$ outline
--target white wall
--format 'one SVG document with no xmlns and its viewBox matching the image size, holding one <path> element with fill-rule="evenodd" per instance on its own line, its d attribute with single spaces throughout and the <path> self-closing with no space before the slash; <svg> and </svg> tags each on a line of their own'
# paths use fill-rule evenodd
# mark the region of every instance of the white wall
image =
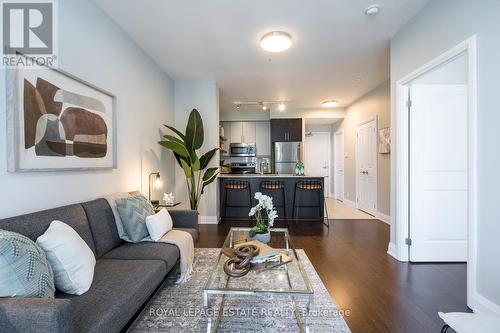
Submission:
<svg viewBox="0 0 500 333">
<path fill-rule="evenodd" d="M 467 0 L 441 0 L 430 2 L 409 22 L 398 32 L 391 42 L 391 70 L 392 112 L 395 113 L 395 82 L 424 64 L 473 35 L 477 35 L 478 72 L 477 76 L 478 88 L 477 104 L 478 108 L 478 201 L 477 270 L 475 274 L 476 282 L 474 298 L 469 306 L 478 309 L 496 311 L 500 316 L 500 266 L 498 262 L 500 247 L 498 240 L 500 233 L 500 210 L 498 210 L 500 181 L 500 156 L 498 146 L 498 124 L 500 124 L 500 114 L 498 105 L 498 79 L 500 75 L 500 45 L 499 41 L 500 21 L 497 16 L 500 11 L 500 1 L 492 0 L 471 1 Z M 392 173 L 392 181 L 391 202 L 395 203 L 395 174 Z M 391 240 L 395 240 L 397 230 L 391 230 Z M 393 216 L 395 211 L 392 204 Z"/>
<path fill-rule="evenodd" d="M 173 82 L 126 36 L 91 1 L 77 0 L 59 1 L 59 64 L 61 69 L 110 92 L 116 95 L 117 129 L 117 158 L 118 168 L 113 170 L 99 171 L 34 172 L 13 174 L 6 171 L 5 72 L 0 72 L 0 216 L 1 218 L 95 198 L 106 193 L 120 191 L 143 190 L 147 195 L 147 172 L 160 170 L 166 188 L 171 187 L 174 179 L 172 158 L 155 143 L 160 139 L 159 124 L 171 122 L 173 118 Z"/>
<path fill-rule="evenodd" d="M 196 81 L 180 80 L 175 82 L 175 127 L 183 132 L 186 126 L 191 109 L 197 109 L 200 113 L 203 121 L 204 129 L 204 143 L 200 150 L 198 155 L 200 156 L 207 151 L 219 146 L 219 92 L 215 81 Z M 200 223 L 216 223 L 218 214 L 218 184 L 216 180 L 206 188 L 199 205 Z M 189 208 L 189 203 L 185 178 L 184 173 L 180 167 L 176 163 L 175 170 L 175 179 L 176 181 L 175 192 L 176 197 L 182 202 L 182 208 Z M 211 162 L 210 167 L 218 166 L 219 162 L 218 152 Z"/>
<path fill-rule="evenodd" d="M 388 80 L 355 101 L 346 108 L 346 117 L 335 127 L 335 131 L 344 130 L 344 153 L 348 155 L 344 162 L 344 199 L 355 202 L 356 200 L 356 138 L 358 125 L 362 122 L 375 116 L 378 118 L 378 129 L 389 127 L 391 123 L 390 106 L 390 86 Z M 377 201 L 378 212 L 382 214 L 379 218 L 384 219 L 390 212 L 390 168 L 391 154 L 379 154 L 377 151 L 377 182 Z"/>
</svg>

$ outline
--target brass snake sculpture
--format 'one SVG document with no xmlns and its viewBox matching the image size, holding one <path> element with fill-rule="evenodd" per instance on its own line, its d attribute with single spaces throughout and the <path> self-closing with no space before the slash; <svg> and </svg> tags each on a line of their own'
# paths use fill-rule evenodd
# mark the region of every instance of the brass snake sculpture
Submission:
<svg viewBox="0 0 500 333">
<path fill-rule="evenodd" d="M 250 271 L 251 267 L 250 262 L 254 256 L 258 255 L 259 251 L 258 247 L 254 245 L 240 245 L 242 246 L 236 247 L 234 252 L 235 256 L 226 260 L 223 267 L 224 271 L 228 276 L 235 277 L 241 277 L 245 275 Z"/>
</svg>

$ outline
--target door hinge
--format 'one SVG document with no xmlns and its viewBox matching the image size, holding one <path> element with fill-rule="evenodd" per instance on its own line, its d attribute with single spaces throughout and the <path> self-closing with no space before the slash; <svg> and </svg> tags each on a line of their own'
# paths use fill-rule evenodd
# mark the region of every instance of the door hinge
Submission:
<svg viewBox="0 0 500 333">
<path fill-rule="evenodd" d="M 412 106 L 412 100 L 407 100 L 406 103 L 406 107 L 410 109 Z"/>
<path fill-rule="evenodd" d="M 406 238 L 405 241 L 405 245 L 407 245 L 411 246 L 412 245 L 412 241 L 411 238 Z"/>
</svg>

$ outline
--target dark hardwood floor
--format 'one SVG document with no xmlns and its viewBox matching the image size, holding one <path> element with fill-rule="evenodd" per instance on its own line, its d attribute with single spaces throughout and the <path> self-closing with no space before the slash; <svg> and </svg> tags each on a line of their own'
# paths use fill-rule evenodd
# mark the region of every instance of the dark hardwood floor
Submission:
<svg viewBox="0 0 500 333">
<path fill-rule="evenodd" d="M 318 223 L 304 222 L 297 225 L 291 224 L 290 231 L 295 247 L 304 249 L 336 304 L 340 308 L 351 312 L 345 318 L 352 332 L 396 332 L 406 333 L 439 332 L 443 324 L 438 315 L 438 311 L 468 311 L 466 304 L 466 264 L 412 264 L 398 262 L 386 253 L 389 240 L 389 226 L 377 220 L 331 220 L 330 231 Z M 230 226 L 246 226 L 247 222 L 225 221 L 218 225 L 200 225 L 200 237 L 195 247 L 221 247 Z"/>
</svg>

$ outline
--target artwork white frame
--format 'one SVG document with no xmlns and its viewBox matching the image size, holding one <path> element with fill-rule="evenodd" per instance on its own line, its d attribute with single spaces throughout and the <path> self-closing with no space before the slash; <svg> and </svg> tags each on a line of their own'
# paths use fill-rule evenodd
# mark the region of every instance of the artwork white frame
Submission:
<svg viewBox="0 0 500 333">
<path fill-rule="evenodd" d="M 90 83 L 80 79 L 60 69 L 46 66 L 37 66 L 28 68 L 19 66 L 14 69 L 10 69 L 6 71 L 6 114 L 7 136 L 7 171 L 12 172 L 53 171 L 92 170 L 113 169 L 117 167 L 116 113 L 116 96 Z M 87 92 L 92 91 L 97 95 L 106 99 L 106 105 L 109 107 L 111 114 L 106 116 L 108 129 L 107 142 L 108 148 L 105 158 L 99 161 L 99 158 L 78 158 L 73 156 L 55 157 L 41 157 L 45 161 L 33 163 L 37 165 L 31 165 L 22 154 L 27 154 L 22 136 L 24 132 L 22 96 L 23 91 L 19 88 L 28 70 L 32 72 L 37 70 L 40 75 L 51 75 L 72 84 L 75 87 L 83 87 Z M 73 161 L 63 163 L 59 168 L 56 164 L 60 161 L 72 157 Z M 27 56 L 22 55 L 17 56 L 27 58 Z"/>
</svg>

